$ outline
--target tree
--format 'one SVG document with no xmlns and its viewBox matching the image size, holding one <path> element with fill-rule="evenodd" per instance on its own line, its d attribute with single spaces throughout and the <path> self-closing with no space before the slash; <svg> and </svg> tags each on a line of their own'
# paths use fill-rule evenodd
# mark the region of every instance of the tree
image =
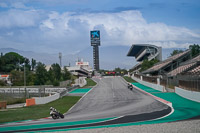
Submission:
<svg viewBox="0 0 200 133">
<path fill-rule="evenodd" d="M 38 85 L 44 85 L 46 82 L 48 78 L 47 77 L 47 70 L 44 68 L 46 67 L 43 63 L 39 62 L 38 64 L 37 62 L 36 70 L 35 74 L 36 73 L 35 77 L 36 75 L 35 84 Z"/>
<path fill-rule="evenodd" d="M 60 65 L 56 63 L 57 64 L 52 64 L 51 66 L 53 74 L 54 80 L 56 80 L 60 81 L 62 75 L 61 74 L 61 70 Z"/>
<path fill-rule="evenodd" d="M 5 72 L 11 72 L 11 71 L 16 69 L 16 70 L 20 68 L 20 66 L 25 59 L 24 57 L 14 52 L 10 52 L 8 53 L 4 54 L 6 55 L 1 55 L 0 60 L 0 64 L 1 68 L 0 66 L 0 71 Z"/>
<path fill-rule="evenodd" d="M 146 70 L 150 68 L 155 64 L 160 61 L 156 59 L 154 59 L 150 61 L 149 62 L 146 58 L 142 63 L 141 66 L 140 72 L 141 70 L 141 72 Z"/>
<path fill-rule="evenodd" d="M 174 50 L 171 54 L 171 56 L 173 56 L 183 52 L 183 50 Z"/>
<path fill-rule="evenodd" d="M 122 69 L 118 67 L 119 68 L 115 68 L 114 71 L 119 75 L 123 74 L 127 74 L 128 72 L 126 69 Z"/>
<path fill-rule="evenodd" d="M 200 54 L 200 45 L 196 44 L 192 45 L 190 45 L 189 48 L 191 49 L 191 53 L 192 57 L 194 57 Z"/>
<path fill-rule="evenodd" d="M 70 80 L 71 78 L 71 74 L 67 69 L 65 66 L 64 69 L 62 76 L 64 81 L 65 80 Z"/>
<path fill-rule="evenodd" d="M 53 72 L 51 66 L 48 72 L 47 71 L 48 79 L 46 83 L 46 84 L 51 85 L 52 85 L 54 81 L 54 77 Z"/>
<path fill-rule="evenodd" d="M 31 70 L 31 67 L 30 62 L 28 58 L 25 58 L 24 61 L 26 69 L 29 71 Z"/>
<path fill-rule="evenodd" d="M 26 85 L 30 86 L 35 85 L 36 78 L 36 74 L 35 73 L 31 71 L 27 71 L 26 74 Z"/>
<path fill-rule="evenodd" d="M 24 84 L 24 73 L 20 71 L 21 72 L 14 70 L 12 70 L 10 74 L 11 81 L 13 86 L 23 86 Z"/>
<path fill-rule="evenodd" d="M 30 70 L 34 71 L 36 64 L 36 59 L 35 61 L 32 57 L 31 63 L 31 67 L 32 69 Z"/>
</svg>

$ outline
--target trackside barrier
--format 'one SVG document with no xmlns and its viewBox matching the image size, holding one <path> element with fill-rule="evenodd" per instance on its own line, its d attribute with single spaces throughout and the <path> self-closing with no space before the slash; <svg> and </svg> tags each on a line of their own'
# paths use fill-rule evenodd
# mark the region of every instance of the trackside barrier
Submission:
<svg viewBox="0 0 200 133">
<path fill-rule="evenodd" d="M 41 104 L 45 104 L 58 99 L 60 98 L 60 94 L 59 93 L 55 93 L 55 94 L 50 96 L 44 97 L 34 97 L 35 101 L 35 103 L 36 105 Z"/>
<path fill-rule="evenodd" d="M 35 99 L 33 98 L 31 99 L 26 99 L 26 106 L 31 106 L 36 104 L 35 101 Z"/>
<path fill-rule="evenodd" d="M 163 99 L 153 95 L 139 88 L 134 85 L 132 85 L 134 88 L 146 94 L 151 96 L 158 101 L 159 101 L 171 107 L 172 107 L 172 103 Z"/>
<path fill-rule="evenodd" d="M 175 87 L 175 93 L 179 95 L 180 95 L 180 96 L 193 101 L 200 102 L 200 92 L 186 90 L 178 87 Z"/>
<path fill-rule="evenodd" d="M 135 77 L 133 76 L 132 75 L 132 79 L 142 84 L 151 88 L 153 88 L 162 92 L 165 92 L 166 91 L 164 86 L 157 84 L 150 83 L 145 81 L 141 80 L 143 78 L 139 79 Z M 142 77 L 142 76 L 141 75 L 141 77 Z"/>
<path fill-rule="evenodd" d="M 7 103 L 6 101 L 0 101 L 0 109 L 6 109 Z"/>
</svg>

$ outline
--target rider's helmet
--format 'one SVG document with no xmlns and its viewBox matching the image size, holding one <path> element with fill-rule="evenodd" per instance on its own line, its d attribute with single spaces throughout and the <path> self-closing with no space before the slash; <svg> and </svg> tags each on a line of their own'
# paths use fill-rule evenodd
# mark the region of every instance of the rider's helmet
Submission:
<svg viewBox="0 0 200 133">
<path fill-rule="evenodd" d="M 50 110 L 53 110 L 53 107 L 50 107 Z"/>
</svg>

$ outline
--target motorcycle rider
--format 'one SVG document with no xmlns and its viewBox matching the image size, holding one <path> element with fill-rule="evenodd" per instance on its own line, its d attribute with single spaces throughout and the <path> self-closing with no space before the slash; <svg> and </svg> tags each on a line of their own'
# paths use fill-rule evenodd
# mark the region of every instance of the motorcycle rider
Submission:
<svg viewBox="0 0 200 133">
<path fill-rule="evenodd" d="M 55 108 L 51 107 L 50 108 L 50 114 L 57 113 L 57 110 Z"/>
<path fill-rule="evenodd" d="M 53 119 L 58 119 L 60 116 L 60 118 L 64 118 L 64 115 L 62 114 L 54 108 L 52 107 L 50 107 L 50 115 L 51 115 Z"/>
<path fill-rule="evenodd" d="M 133 88 L 133 87 L 131 83 L 128 83 L 128 87 L 131 91 Z"/>
</svg>

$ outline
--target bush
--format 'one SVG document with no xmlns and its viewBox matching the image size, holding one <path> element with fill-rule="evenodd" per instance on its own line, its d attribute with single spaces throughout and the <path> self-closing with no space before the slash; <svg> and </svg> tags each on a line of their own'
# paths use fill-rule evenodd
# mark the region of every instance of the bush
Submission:
<svg viewBox="0 0 200 133">
<path fill-rule="evenodd" d="M 54 80 L 53 85 L 54 86 L 59 86 L 59 81 L 58 80 Z"/>
<path fill-rule="evenodd" d="M 0 86 L 6 86 L 6 82 L 2 80 L 0 80 Z"/>
</svg>

